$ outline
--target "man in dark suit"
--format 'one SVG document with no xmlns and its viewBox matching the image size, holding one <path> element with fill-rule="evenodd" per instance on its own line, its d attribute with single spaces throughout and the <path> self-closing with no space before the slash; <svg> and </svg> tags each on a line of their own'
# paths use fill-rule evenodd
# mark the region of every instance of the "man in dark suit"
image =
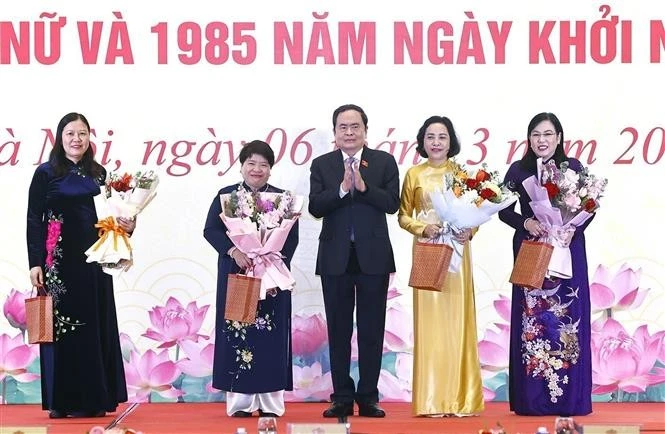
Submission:
<svg viewBox="0 0 665 434">
<path fill-rule="evenodd" d="M 383 151 L 369 149 L 366 145 L 367 117 L 362 108 L 348 103 L 336 109 L 332 118 L 337 149 L 314 159 L 311 166 L 309 212 L 315 217 L 323 219 L 319 242 L 316 270 L 321 279 L 326 313 L 333 392 L 330 407 L 323 412 L 324 417 L 345 417 L 354 413 L 353 402 L 357 402 L 360 416 L 384 417 L 386 412 L 378 406 L 378 380 L 381 367 L 389 273 L 396 271 L 385 214 L 393 214 L 399 209 L 399 172 L 394 157 Z M 357 388 L 350 374 L 351 345 L 354 306 L 356 310 L 359 376 Z"/>
</svg>

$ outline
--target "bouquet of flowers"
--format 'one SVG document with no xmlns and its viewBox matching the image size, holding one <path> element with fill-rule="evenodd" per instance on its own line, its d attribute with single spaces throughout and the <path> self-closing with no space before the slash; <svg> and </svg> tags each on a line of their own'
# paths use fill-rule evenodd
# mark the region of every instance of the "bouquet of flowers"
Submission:
<svg viewBox="0 0 665 434">
<path fill-rule="evenodd" d="M 570 253 L 568 246 L 575 229 L 589 219 L 599 206 L 599 199 L 603 194 L 607 184 L 607 179 L 590 174 L 586 168 L 577 173 L 569 167 L 568 162 L 563 162 L 558 168 L 552 159 L 543 165 L 542 160 L 538 158 L 537 163 L 538 177 L 533 176 L 522 182 L 531 200 L 530 205 L 536 218 L 548 228 L 548 241 L 554 247 L 548 268 L 549 275 L 569 279 L 572 275 L 572 267 Z"/>
<path fill-rule="evenodd" d="M 249 192 L 240 184 L 238 189 L 229 194 L 221 195 L 222 212 L 220 216 L 227 228 L 227 234 L 235 246 L 253 260 L 252 272 L 254 276 L 261 279 L 260 299 L 265 299 L 268 290 L 278 287 L 283 290 L 291 290 L 295 284 L 295 280 L 282 260 L 281 251 L 291 228 L 298 218 L 304 202 L 302 196 L 295 196 L 287 190 L 281 193 Z"/>
<path fill-rule="evenodd" d="M 158 175 L 152 170 L 146 172 L 126 173 L 121 175 L 115 172 L 111 172 L 101 190 L 101 194 L 96 197 L 96 206 L 99 213 L 107 216 L 95 225 L 99 230 L 99 238 L 85 253 L 88 257 L 86 262 L 99 262 L 106 273 L 116 275 L 130 268 L 133 263 L 132 246 L 130 239 L 123 229 L 117 224 L 116 217 L 134 219 L 152 200 L 155 196 L 159 180 Z"/>
<path fill-rule="evenodd" d="M 455 170 L 444 175 L 443 190 L 431 192 L 430 197 L 433 209 L 418 219 L 433 224 L 433 219 L 442 222 L 443 229 L 440 235 L 441 242 L 450 245 L 454 251 L 449 270 L 453 272 L 459 272 L 464 246 L 456 240 L 455 235 L 466 229 L 474 228 L 490 220 L 491 216 L 515 202 L 518 196 L 501 183 L 498 171 L 490 171 L 484 163 L 475 174 L 470 174 L 463 166 L 457 165 Z"/>
</svg>

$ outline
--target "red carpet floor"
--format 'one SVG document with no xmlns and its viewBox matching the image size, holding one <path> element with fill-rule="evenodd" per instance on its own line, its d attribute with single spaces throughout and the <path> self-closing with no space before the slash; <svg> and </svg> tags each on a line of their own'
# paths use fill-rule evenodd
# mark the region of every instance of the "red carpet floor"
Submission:
<svg viewBox="0 0 665 434">
<path fill-rule="evenodd" d="M 509 412 L 507 403 L 487 403 L 485 412 L 478 417 L 433 419 L 411 417 L 409 403 L 386 403 L 382 405 L 388 413 L 385 419 L 373 419 L 355 416 L 349 418 L 352 434 L 389 433 L 434 433 L 477 434 L 479 429 L 494 426 L 500 421 L 508 434 L 534 434 L 538 426 L 545 426 L 552 432 L 554 417 L 529 417 L 517 416 Z M 250 434 L 256 432 L 257 417 L 243 419 L 226 417 L 224 403 L 196 403 L 160 404 L 142 404 L 119 425 L 124 427 L 140 430 L 145 434 L 156 433 L 235 433 L 235 427 L 244 426 Z M 665 433 L 665 403 L 595 403 L 593 415 L 575 418 L 577 423 L 590 425 L 637 425 L 643 433 Z M 0 405 L 0 434 L 14 432 L 6 427 L 46 427 L 48 434 L 66 433 L 70 434 L 85 433 L 95 425 L 105 426 L 113 419 L 114 415 L 93 419 L 72 419 L 50 420 L 39 405 Z M 306 423 L 329 422 L 320 416 L 328 404 L 320 403 L 287 403 L 287 414 L 278 420 L 278 433 L 287 434 L 286 423 Z M 125 409 L 125 404 L 119 410 Z"/>
</svg>

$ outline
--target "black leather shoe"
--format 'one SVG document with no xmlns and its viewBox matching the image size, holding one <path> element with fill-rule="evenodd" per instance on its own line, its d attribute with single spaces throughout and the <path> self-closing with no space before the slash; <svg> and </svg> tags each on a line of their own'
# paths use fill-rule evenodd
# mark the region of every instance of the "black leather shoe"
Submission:
<svg viewBox="0 0 665 434">
<path fill-rule="evenodd" d="M 263 410 L 259 409 L 259 417 L 280 417 L 276 414 L 271 412 L 264 412 Z"/>
<path fill-rule="evenodd" d="M 376 403 L 371 403 L 367 404 L 358 404 L 359 408 L 359 416 L 379 418 L 385 417 L 385 411 Z"/>
<path fill-rule="evenodd" d="M 56 410 L 50 410 L 49 413 L 49 418 L 51 419 L 55 419 L 66 418 L 68 413 L 60 411 Z"/>
<path fill-rule="evenodd" d="M 241 411 L 237 411 L 232 414 L 232 417 L 243 417 L 243 418 L 252 416 L 252 414 L 251 412 Z"/>
<path fill-rule="evenodd" d="M 338 418 L 346 416 L 351 416 L 354 414 L 353 403 L 332 402 L 329 408 L 323 412 L 323 417 L 330 418 Z"/>
</svg>

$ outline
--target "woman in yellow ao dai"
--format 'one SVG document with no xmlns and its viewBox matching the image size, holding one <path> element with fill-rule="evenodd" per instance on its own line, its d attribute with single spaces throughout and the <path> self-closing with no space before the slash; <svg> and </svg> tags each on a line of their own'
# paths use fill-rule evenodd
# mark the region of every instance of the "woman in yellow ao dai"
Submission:
<svg viewBox="0 0 665 434">
<path fill-rule="evenodd" d="M 472 230 L 467 230 L 456 238 L 465 245 L 459 273 L 449 273 L 441 291 L 414 289 L 414 359 L 412 389 L 412 409 L 415 416 L 461 416 L 476 415 L 484 409 L 480 365 L 478 355 L 473 278 L 469 240 L 472 235 Z M 398 216 L 400 227 L 414 235 L 414 243 L 420 238 L 436 238 L 441 230 L 441 222 L 437 221 L 430 202 L 429 193 L 443 187 L 445 173 L 461 170 L 456 163 L 448 158 L 459 154 L 460 146 L 451 121 L 447 117 L 433 116 L 426 120 L 417 134 L 417 151 L 428 160 L 407 170 L 401 193 L 400 207 Z"/>
</svg>

